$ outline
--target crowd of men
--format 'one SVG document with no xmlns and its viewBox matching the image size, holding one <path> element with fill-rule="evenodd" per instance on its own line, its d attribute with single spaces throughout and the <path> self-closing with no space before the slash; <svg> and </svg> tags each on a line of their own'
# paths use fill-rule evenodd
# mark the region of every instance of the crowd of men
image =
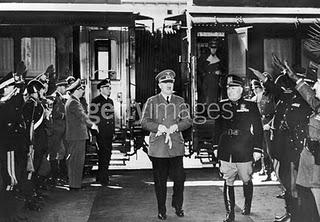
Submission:
<svg viewBox="0 0 320 222">
<path fill-rule="evenodd" d="M 106 117 L 107 120 L 97 121 L 91 120 L 88 111 L 88 105 L 84 99 L 85 87 L 85 82 L 70 76 L 63 79 L 58 78 L 50 91 L 49 78 L 55 71 L 52 65 L 44 72 L 32 79 L 26 80 L 26 68 L 22 61 L 18 67 L 16 73 L 10 72 L 0 80 L 0 88 L 1 92 L 0 103 L 0 197 L 7 204 L 1 204 L 0 213 L 4 218 L 19 217 L 19 213 L 15 212 L 13 200 L 19 199 L 24 201 L 25 209 L 39 211 L 42 207 L 42 200 L 47 197 L 42 192 L 50 187 L 58 185 L 66 187 L 71 191 L 75 191 L 81 189 L 86 147 L 86 142 L 91 134 L 97 137 L 98 146 L 99 168 L 97 179 L 103 186 L 109 183 L 108 170 L 112 147 L 111 143 L 114 131 L 113 101 L 109 98 L 111 91 L 110 80 L 106 79 L 100 82 L 97 87 L 101 94 L 93 100 L 97 108 L 94 114 Z M 108 110 L 104 112 L 101 106 L 107 102 Z M 105 134 L 108 139 L 107 143 L 101 133 Z"/>
</svg>

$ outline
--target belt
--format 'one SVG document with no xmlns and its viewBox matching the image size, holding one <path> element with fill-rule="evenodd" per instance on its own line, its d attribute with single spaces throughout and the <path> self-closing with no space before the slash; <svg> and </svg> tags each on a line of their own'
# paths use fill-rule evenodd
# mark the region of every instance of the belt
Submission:
<svg viewBox="0 0 320 222">
<path fill-rule="evenodd" d="M 232 136 L 236 136 L 240 135 L 240 132 L 242 132 L 238 129 L 227 129 L 225 132 L 226 135 Z"/>
</svg>

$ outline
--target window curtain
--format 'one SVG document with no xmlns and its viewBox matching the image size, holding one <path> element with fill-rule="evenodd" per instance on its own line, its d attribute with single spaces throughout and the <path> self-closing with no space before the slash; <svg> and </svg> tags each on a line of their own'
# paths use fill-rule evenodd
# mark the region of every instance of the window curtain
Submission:
<svg viewBox="0 0 320 222">
<path fill-rule="evenodd" d="M 278 75 L 280 73 L 275 73 L 279 71 L 275 69 L 272 63 L 272 53 L 273 53 L 282 61 L 287 60 L 289 64 L 294 65 L 292 61 L 295 61 L 294 54 L 294 48 L 293 39 L 287 38 L 289 39 L 282 39 L 279 38 L 275 39 L 265 39 L 264 42 L 264 71 L 268 72 L 274 75 Z"/>
<path fill-rule="evenodd" d="M 21 41 L 21 57 L 22 59 L 25 63 L 28 70 L 27 76 L 36 76 L 45 71 L 49 65 L 53 64 L 55 67 L 56 57 L 56 46 L 55 39 L 53 38 L 39 38 L 35 37 L 37 38 L 23 38 Z"/>
<path fill-rule="evenodd" d="M 13 38 L 0 38 L 0 76 L 4 76 L 8 73 L 12 71 L 14 71 L 14 42 Z"/>
</svg>

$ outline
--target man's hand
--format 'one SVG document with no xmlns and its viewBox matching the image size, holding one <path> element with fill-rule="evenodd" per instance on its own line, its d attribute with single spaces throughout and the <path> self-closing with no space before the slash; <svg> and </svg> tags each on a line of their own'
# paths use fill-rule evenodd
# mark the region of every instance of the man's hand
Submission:
<svg viewBox="0 0 320 222">
<path fill-rule="evenodd" d="M 173 133 L 177 131 L 178 131 L 178 125 L 176 124 L 172 125 L 171 125 L 168 131 L 169 134 Z"/>
<path fill-rule="evenodd" d="M 270 130 L 271 126 L 268 124 L 264 124 L 263 126 L 263 130 L 268 131 Z"/>
<path fill-rule="evenodd" d="M 248 69 L 252 71 L 257 78 L 263 82 L 265 82 L 267 78 L 265 75 L 264 75 L 259 71 L 250 67 Z"/>
<path fill-rule="evenodd" d="M 286 73 L 287 71 L 287 70 L 285 66 L 281 61 L 276 55 L 272 53 L 272 61 L 275 67 L 277 67 L 282 73 Z"/>
<path fill-rule="evenodd" d="M 253 158 L 255 162 L 259 160 L 260 158 L 261 160 L 262 154 L 259 152 L 254 152 L 253 154 Z"/>
<path fill-rule="evenodd" d="M 159 124 L 158 128 L 158 132 L 163 133 L 167 132 L 168 131 L 167 127 L 161 124 Z"/>
<path fill-rule="evenodd" d="M 284 62 L 285 68 L 286 66 L 288 76 L 294 81 L 296 82 L 300 79 L 299 78 L 296 74 L 292 69 L 288 63 L 286 59 Z"/>
<path fill-rule="evenodd" d="M 92 130 L 97 130 L 95 131 L 99 132 L 98 126 L 97 125 L 93 123 L 93 125 L 91 127 Z"/>
</svg>

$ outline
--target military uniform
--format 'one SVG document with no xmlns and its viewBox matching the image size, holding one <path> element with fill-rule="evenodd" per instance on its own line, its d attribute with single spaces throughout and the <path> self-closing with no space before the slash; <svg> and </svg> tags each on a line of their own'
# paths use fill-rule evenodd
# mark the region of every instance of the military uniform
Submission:
<svg viewBox="0 0 320 222">
<path fill-rule="evenodd" d="M 280 180 L 286 191 L 285 199 L 287 214 L 293 216 L 290 218 L 294 221 L 299 221 L 297 193 L 295 182 L 296 178 L 291 175 L 296 175 L 298 168 L 300 154 L 305 144 L 307 135 L 306 129 L 309 117 L 311 115 L 312 111 L 310 107 L 306 102 L 294 89 L 294 84 L 286 75 L 282 75 L 277 78 L 275 84 L 269 80 L 264 83 L 265 87 L 273 94 L 278 101 L 277 104 L 273 127 L 274 131 L 274 138 L 272 141 L 272 155 L 280 161 L 279 174 Z"/>
<path fill-rule="evenodd" d="M 218 145 L 218 158 L 221 164 L 220 171 L 223 175 L 225 181 L 224 188 L 224 197 L 227 214 L 226 222 L 234 221 L 235 215 L 234 209 L 235 205 L 235 200 L 233 184 L 238 174 L 244 185 L 245 205 L 242 214 L 250 214 L 253 191 L 253 185 L 251 180 L 251 176 L 253 171 L 252 164 L 254 152 L 262 153 L 263 130 L 261 122 L 261 116 L 256 103 L 245 99 L 240 95 L 239 99 L 232 101 L 230 99 L 222 100 L 219 104 L 220 110 L 215 113 L 211 113 L 211 116 L 215 117 L 216 119 L 214 143 Z M 232 86 L 239 90 L 243 86 L 243 82 L 241 78 L 235 75 L 228 75 L 227 77 L 228 90 L 236 90 Z"/>
<path fill-rule="evenodd" d="M 168 174 L 172 172 L 172 178 L 174 182 L 172 201 L 172 205 L 176 210 L 176 214 L 181 217 L 183 214 L 182 208 L 183 202 L 183 194 L 185 175 L 183 167 L 184 145 L 184 140 L 181 131 L 188 129 L 191 125 L 191 121 L 188 108 L 183 98 L 172 94 L 175 73 L 171 70 L 164 70 L 157 75 L 156 78 L 161 86 L 166 88 L 171 86 L 171 91 L 170 95 L 163 94 L 163 87 L 162 92 L 148 99 L 144 107 L 141 122 L 143 129 L 150 131 L 149 142 L 149 147 L 148 154 L 152 162 L 156 194 L 158 205 L 158 219 L 166 219 L 166 198 L 167 188 L 166 186 Z M 175 125 L 176 131 L 170 133 L 168 132 L 160 132 L 159 127 L 165 127 L 167 129 L 174 125 Z M 167 82 L 172 83 L 172 85 L 167 83 Z"/>
<path fill-rule="evenodd" d="M 98 152 L 98 156 L 99 160 L 98 165 L 98 170 L 97 181 L 98 181 L 104 184 L 107 184 L 109 180 L 108 170 L 112 152 L 112 141 L 115 130 L 114 111 L 114 105 L 113 100 L 106 96 L 105 97 L 102 93 L 96 97 L 92 99 L 92 105 L 98 106 L 98 110 L 96 107 L 93 114 L 91 111 L 91 116 L 93 121 L 97 121 L 98 129 L 99 127 L 99 132 L 97 135 L 97 142 L 99 147 Z M 110 80 L 107 79 L 100 82 L 97 87 L 101 89 L 105 87 L 110 87 Z"/>
</svg>

